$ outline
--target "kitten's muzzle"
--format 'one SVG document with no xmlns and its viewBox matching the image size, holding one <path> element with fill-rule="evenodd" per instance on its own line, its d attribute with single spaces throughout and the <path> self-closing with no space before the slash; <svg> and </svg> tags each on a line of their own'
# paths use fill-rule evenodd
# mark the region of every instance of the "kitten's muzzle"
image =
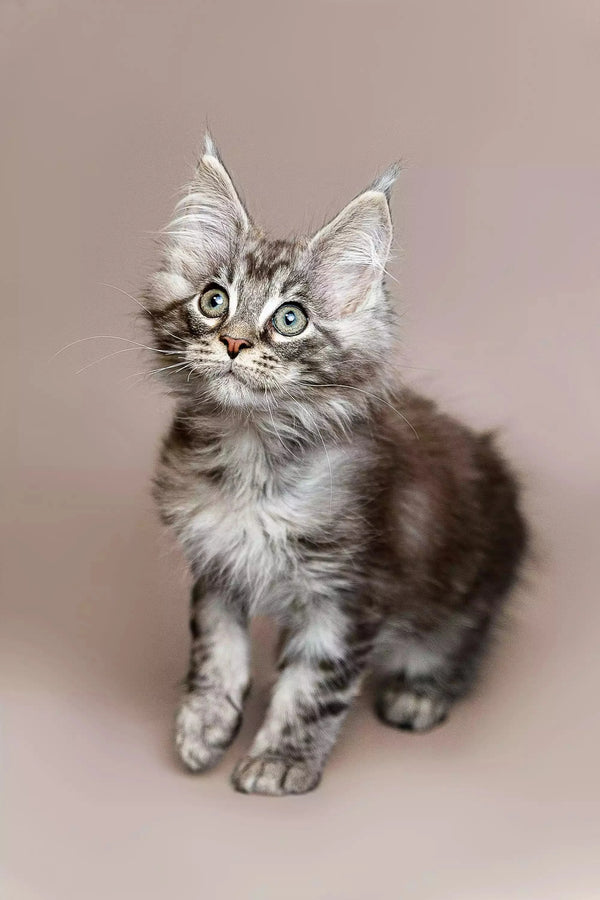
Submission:
<svg viewBox="0 0 600 900">
<path fill-rule="evenodd" d="M 243 338 L 235 338 L 225 335 L 220 335 L 219 340 L 226 345 L 228 355 L 232 360 L 237 356 L 242 349 L 250 348 L 253 346 L 251 342 Z"/>
</svg>

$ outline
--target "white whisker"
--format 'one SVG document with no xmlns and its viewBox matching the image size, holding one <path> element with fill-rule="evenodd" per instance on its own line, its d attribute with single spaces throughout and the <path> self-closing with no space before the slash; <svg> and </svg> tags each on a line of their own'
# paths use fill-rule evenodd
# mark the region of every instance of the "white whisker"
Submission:
<svg viewBox="0 0 600 900">
<path fill-rule="evenodd" d="M 185 368 L 190 364 L 186 363 L 184 364 L 180 361 L 171 365 L 146 372 L 142 372 L 134 373 L 125 377 L 127 379 L 141 376 L 146 377 L 157 374 L 161 372 L 173 369 L 179 367 Z"/>
<path fill-rule="evenodd" d="M 111 358 L 122 353 L 139 351 L 140 349 L 162 354 L 173 355 L 186 355 L 181 351 L 165 351 L 147 347 L 138 346 L 132 347 L 122 348 L 93 361 L 87 364 L 75 372 L 76 376 L 97 364 L 103 361 Z"/>
<path fill-rule="evenodd" d="M 329 454 L 326 445 L 319 427 L 318 426 L 315 419 L 314 424 L 322 444 L 326 457 L 328 465 L 330 478 L 330 514 L 332 510 L 333 500 L 333 476 L 331 462 Z"/>
<path fill-rule="evenodd" d="M 153 315 L 152 311 L 131 294 L 123 289 L 115 285 L 109 283 L 101 282 L 101 285 L 114 289 L 130 299 L 135 303 L 151 317 Z M 162 326 L 164 331 L 176 340 L 177 340 L 185 344 L 185 341 Z"/>
<path fill-rule="evenodd" d="M 307 386 L 321 388 L 338 388 L 354 390 L 385 404 L 397 414 L 411 429 L 418 440 L 420 436 L 410 421 L 394 406 L 385 399 L 371 392 L 351 386 L 343 384 L 320 384 L 308 382 L 302 382 Z"/>
<path fill-rule="evenodd" d="M 269 388 L 265 386 L 265 399 L 273 427 L 276 435 L 283 448 L 292 456 L 296 459 L 299 459 L 293 452 L 290 447 L 286 446 L 275 424 L 271 406 L 268 399 Z"/>
<path fill-rule="evenodd" d="M 185 351 L 170 351 L 160 350 L 120 336 L 112 335 L 94 335 L 74 340 L 58 350 L 50 357 L 49 361 L 51 361 L 63 352 L 72 347 L 80 343 L 86 342 L 90 340 L 101 339 L 107 339 L 123 341 L 133 345 L 137 348 L 149 350 L 161 353 L 182 353 Z"/>
<path fill-rule="evenodd" d="M 131 383 L 130 388 L 137 386 L 148 377 L 159 373 L 166 370 L 175 368 L 176 370 L 175 375 L 189 367 L 189 363 L 182 363 L 180 361 L 171 366 L 164 367 L 146 372 L 142 372 L 134 373 L 125 377 L 122 381 L 127 381 L 128 379 L 137 377 L 140 381 Z"/>
<path fill-rule="evenodd" d="M 329 470 L 330 480 L 330 514 L 332 510 L 333 498 L 333 476 L 331 462 L 329 454 L 321 431 L 315 419 L 312 423 L 316 429 L 322 444 L 326 457 Z M 295 400 L 288 390 L 282 386 L 279 387 L 288 395 L 293 402 Z"/>
</svg>

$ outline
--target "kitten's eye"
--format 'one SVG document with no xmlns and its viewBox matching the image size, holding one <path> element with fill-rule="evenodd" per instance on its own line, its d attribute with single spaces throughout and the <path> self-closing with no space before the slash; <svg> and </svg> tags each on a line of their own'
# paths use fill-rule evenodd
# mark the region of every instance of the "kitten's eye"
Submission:
<svg viewBox="0 0 600 900">
<path fill-rule="evenodd" d="M 227 312 L 229 305 L 229 299 L 227 294 L 222 288 L 212 287 L 204 291 L 200 296 L 198 303 L 199 309 L 205 316 L 213 318 L 222 317 Z"/>
<path fill-rule="evenodd" d="M 277 309 L 272 318 L 272 324 L 279 333 L 286 336 L 294 336 L 299 334 L 304 331 L 308 324 L 308 318 L 305 312 L 299 305 L 291 303 L 287 303 Z"/>
</svg>

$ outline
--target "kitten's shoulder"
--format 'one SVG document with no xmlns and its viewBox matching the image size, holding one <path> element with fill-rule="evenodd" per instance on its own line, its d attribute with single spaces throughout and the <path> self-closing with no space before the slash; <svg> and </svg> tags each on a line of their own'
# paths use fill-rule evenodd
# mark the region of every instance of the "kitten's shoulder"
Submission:
<svg viewBox="0 0 600 900">
<path fill-rule="evenodd" d="M 391 396 L 390 405 L 381 412 L 384 418 L 381 431 L 387 442 L 394 446 L 394 455 L 400 454 L 416 460 L 448 459 L 452 458 L 455 462 L 478 456 L 484 447 L 499 455 L 494 446 L 494 433 L 489 431 L 480 431 L 462 421 L 457 417 L 443 410 L 436 401 L 409 388 L 400 388 Z"/>
</svg>

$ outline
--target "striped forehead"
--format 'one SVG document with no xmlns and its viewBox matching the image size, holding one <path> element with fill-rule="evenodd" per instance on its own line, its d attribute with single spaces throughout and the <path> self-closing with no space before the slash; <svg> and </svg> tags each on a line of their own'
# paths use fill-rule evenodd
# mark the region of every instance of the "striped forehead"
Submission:
<svg viewBox="0 0 600 900">
<path fill-rule="evenodd" d="M 297 257 L 297 247 L 293 242 L 281 240 L 267 240 L 263 239 L 253 245 L 247 247 L 240 260 L 240 267 L 242 276 L 249 280 L 268 283 L 283 282 L 295 264 Z"/>
<path fill-rule="evenodd" d="M 277 240 L 262 240 L 245 249 L 236 260 L 234 282 L 238 311 L 250 313 L 253 318 L 262 320 L 274 302 L 292 298 L 304 292 L 304 278 L 298 267 L 298 245 L 291 241 Z"/>
</svg>

